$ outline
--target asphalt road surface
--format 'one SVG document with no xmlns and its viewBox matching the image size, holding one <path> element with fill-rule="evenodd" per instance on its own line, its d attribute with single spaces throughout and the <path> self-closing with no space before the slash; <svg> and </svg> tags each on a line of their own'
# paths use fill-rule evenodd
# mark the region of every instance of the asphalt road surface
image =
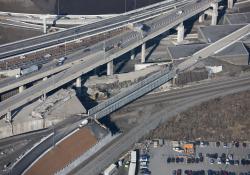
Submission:
<svg viewBox="0 0 250 175">
<path fill-rule="evenodd" d="M 146 113 L 145 114 L 141 123 L 137 126 L 126 133 L 117 140 L 103 149 L 103 150 L 98 153 L 88 162 L 79 167 L 71 173 L 73 174 L 96 175 L 98 174 L 109 165 L 118 159 L 120 155 L 129 149 L 136 142 L 151 130 L 157 127 L 159 124 L 164 122 L 171 117 L 185 110 L 190 107 L 198 104 L 204 101 L 215 98 L 221 96 L 238 92 L 250 89 L 250 79 L 248 74 L 246 76 L 229 79 L 222 81 L 210 83 L 207 83 L 177 90 L 171 95 L 172 101 L 170 98 L 168 102 L 168 96 L 159 98 L 159 103 L 163 102 L 168 103 L 163 109 L 159 109 L 156 107 L 154 111 Z M 138 105 L 138 101 L 144 106 L 151 101 L 150 104 L 157 104 L 158 95 L 155 95 L 155 97 L 144 97 L 150 99 L 146 100 L 144 105 L 141 99 L 134 103 Z M 165 94 L 170 94 L 173 92 L 168 92 Z M 164 96 L 162 92 L 159 96 Z"/>
</svg>

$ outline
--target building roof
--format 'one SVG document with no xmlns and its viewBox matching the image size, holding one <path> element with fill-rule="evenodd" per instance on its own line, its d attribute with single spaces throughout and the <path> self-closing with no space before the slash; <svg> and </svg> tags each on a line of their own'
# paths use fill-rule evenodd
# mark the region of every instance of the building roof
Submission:
<svg viewBox="0 0 250 175">
<path fill-rule="evenodd" d="M 228 24 L 243 24 L 250 23 L 250 12 L 245 12 L 247 13 L 238 13 L 230 14 L 226 14 L 224 18 L 224 22 Z"/>
<path fill-rule="evenodd" d="M 201 37 L 200 40 L 205 41 L 207 43 L 211 43 L 215 42 L 220 39 L 226 36 L 239 29 L 243 27 L 245 25 L 218 25 L 214 26 L 210 26 L 200 27 L 198 29 L 199 36 Z"/>
<path fill-rule="evenodd" d="M 209 45 L 207 44 L 191 44 L 189 45 L 180 45 L 167 47 L 167 51 L 168 51 L 171 58 L 172 59 L 178 59 L 187 57 L 192 55 L 196 52 L 202 49 L 207 46 Z"/>
<path fill-rule="evenodd" d="M 227 57 L 236 56 L 247 55 L 249 54 L 246 48 L 242 42 L 237 42 L 233 44 L 226 48 L 214 55 L 216 57 Z"/>
</svg>

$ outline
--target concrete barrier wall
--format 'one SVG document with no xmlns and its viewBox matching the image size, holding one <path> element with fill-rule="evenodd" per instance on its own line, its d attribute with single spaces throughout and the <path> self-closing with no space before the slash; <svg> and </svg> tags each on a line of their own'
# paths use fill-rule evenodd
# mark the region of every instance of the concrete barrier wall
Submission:
<svg viewBox="0 0 250 175">
<path fill-rule="evenodd" d="M 83 162 L 85 161 L 96 153 L 102 148 L 113 140 L 119 137 L 122 134 L 117 134 L 113 136 L 110 134 L 109 134 L 101 140 L 95 145 L 86 152 L 80 156 L 72 162 L 68 164 L 65 168 L 57 172 L 55 175 L 65 175 L 69 174 L 72 170 L 78 166 Z"/>
</svg>

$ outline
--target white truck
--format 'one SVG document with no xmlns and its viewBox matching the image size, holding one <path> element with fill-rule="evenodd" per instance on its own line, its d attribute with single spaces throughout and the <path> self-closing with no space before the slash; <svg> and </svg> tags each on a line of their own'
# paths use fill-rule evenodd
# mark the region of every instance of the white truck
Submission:
<svg viewBox="0 0 250 175">
<path fill-rule="evenodd" d="M 37 65 L 33 65 L 29 67 L 24 69 L 21 69 L 20 74 L 16 74 L 16 78 L 18 78 L 24 75 L 29 74 L 31 73 L 39 70 L 39 67 Z"/>
<path fill-rule="evenodd" d="M 88 124 L 88 119 L 84 119 L 79 125 L 80 128 Z"/>
</svg>

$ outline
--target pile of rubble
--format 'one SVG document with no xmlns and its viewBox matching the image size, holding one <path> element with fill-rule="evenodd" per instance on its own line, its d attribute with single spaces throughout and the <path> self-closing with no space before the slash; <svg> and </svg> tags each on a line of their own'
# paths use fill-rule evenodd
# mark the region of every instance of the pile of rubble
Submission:
<svg viewBox="0 0 250 175">
<path fill-rule="evenodd" d="M 40 104 L 38 105 L 40 106 L 35 107 L 31 113 L 32 116 L 35 117 L 44 118 L 46 114 L 51 111 L 57 106 L 61 105 L 70 99 L 77 94 L 75 92 L 73 89 L 68 90 L 66 89 L 61 89 L 55 93 L 54 94 L 50 96 Z"/>
</svg>

